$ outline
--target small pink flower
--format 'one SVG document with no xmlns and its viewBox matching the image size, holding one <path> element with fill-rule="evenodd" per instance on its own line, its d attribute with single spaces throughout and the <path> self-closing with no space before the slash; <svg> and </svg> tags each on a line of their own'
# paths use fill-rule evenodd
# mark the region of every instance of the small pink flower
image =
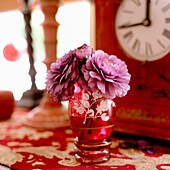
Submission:
<svg viewBox="0 0 170 170">
<path fill-rule="evenodd" d="M 83 46 L 77 48 L 76 51 L 76 56 L 79 60 L 83 60 L 83 58 L 87 58 L 87 57 L 91 56 L 92 51 L 91 47 L 85 44 L 81 45 Z"/>
</svg>

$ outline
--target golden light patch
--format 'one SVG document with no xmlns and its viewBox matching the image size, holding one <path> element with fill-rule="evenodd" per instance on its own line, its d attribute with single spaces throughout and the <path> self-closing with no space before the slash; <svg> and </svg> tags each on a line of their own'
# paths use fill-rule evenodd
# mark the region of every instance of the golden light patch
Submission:
<svg viewBox="0 0 170 170">
<path fill-rule="evenodd" d="M 16 163 L 17 162 L 21 162 L 23 160 L 23 156 L 21 154 L 17 153 L 9 148 L 3 145 L 0 145 L 0 163 L 5 165 L 9 166 Z"/>
<path fill-rule="evenodd" d="M 31 145 L 33 144 L 24 142 L 22 143 L 14 141 L 10 141 L 12 142 L 8 142 L 7 145 L 10 146 L 33 146 Z"/>
</svg>

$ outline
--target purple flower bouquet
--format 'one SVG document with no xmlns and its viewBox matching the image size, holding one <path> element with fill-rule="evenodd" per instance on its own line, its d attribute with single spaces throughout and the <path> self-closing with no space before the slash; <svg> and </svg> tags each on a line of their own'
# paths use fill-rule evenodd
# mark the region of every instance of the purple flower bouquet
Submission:
<svg viewBox="0 0 170 170">
<path fill-rule="evenodd" d="M 122 61 L 113 55 L 109 55 L 101 50 L 94 51 L 90 46 L 85 44 L 80 47 L 74 50 L 70 51 L 62 57 L 56 60 L 56 63 L 52 63 L 51 67 L 48 71 L 46 79 L 47 79 L 46 83 L 47 91 L 51 97 L 55 100 L 62 101 L 66 101 L 71 99 L 74 93 L 75 86 L 74 86 L 77 81 L 79 85 L 80 83 L 81 88 L 86 90 L 90 92 L 94 92 L 98 91 L 102 96 L 108 99 L 114 99 L 116 96 L 121 97 L 125 96 L 130 88 L 129 83 L 131 75 L 128 72 L 127 66 L 124 61 Z"/>
</svg>

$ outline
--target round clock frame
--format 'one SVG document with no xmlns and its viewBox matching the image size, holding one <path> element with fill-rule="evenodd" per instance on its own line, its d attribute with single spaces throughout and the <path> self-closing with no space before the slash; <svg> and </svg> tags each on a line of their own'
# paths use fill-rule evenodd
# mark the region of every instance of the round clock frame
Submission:
<svg viewBox="0 0 170 170">
<path fill-rule="evenodd" d="M 115 29 L 116 37 L 120 46 L 126 55 L 131 57 L 137 60 L 144 61 L 153 61 L 161 58 L 165 56 L 169 53 L 170 49 L 170 0 L 142 0 L 144 1 L 136 0 L 123 0 L 120 4 L 116 13 L 115 20 Z"/>
</svg>

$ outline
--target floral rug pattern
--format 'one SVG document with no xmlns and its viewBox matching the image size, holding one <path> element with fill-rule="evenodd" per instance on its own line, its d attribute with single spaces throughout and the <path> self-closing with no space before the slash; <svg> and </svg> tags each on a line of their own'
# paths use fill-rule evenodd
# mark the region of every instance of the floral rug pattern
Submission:
<svg viewBox="0 0 170 170">
<path fill-rule="evenodd" d="M 42 131 L 27 127 L 22 124 L 22 123 L 27 112 L 28 111 L 20 109 L 15 111 L 10 119 L 5 121 L 0 121 L 0 164 L 4 165 L 13 169 L 20 170 L 28 170 L 32 169 L 37 170 L 53 170 L 62 169 L 67 170 L 76 169 L 74 170 L 83 169 L 98 169 L 102 170 L 106 169 L 129 170 L 166 170 L 170 169 L 170 146 L 166 145 L 160 145 L 154 144 L 154 152 L 150 153 L 145 150 L 134 147 L 129 144 L 127 148 L 122 144 L 134 143 L 135 139 L 126 139 L 114 137 L 112 142 L 111 149 L 111 157 L 109 161 L 105 163 L 100 164 L 88 165 L 81 164 L 76 161 L 74 157 L 74 145 L 73 140 L 74 138 L 71 130 L 67 128 L 62 128 L 54 130 L 50 130 Z M 145 148 L 149 146 L 147 145 Z"/>
</svg>

